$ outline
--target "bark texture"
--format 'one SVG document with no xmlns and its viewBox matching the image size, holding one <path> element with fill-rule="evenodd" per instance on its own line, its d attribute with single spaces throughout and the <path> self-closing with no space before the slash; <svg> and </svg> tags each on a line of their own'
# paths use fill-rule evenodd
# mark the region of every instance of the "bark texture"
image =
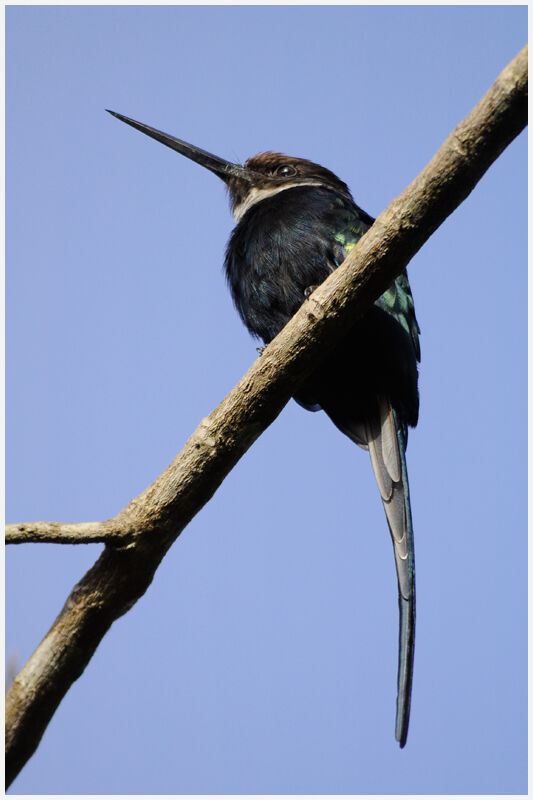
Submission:
<svg viewBox="0 0 533 800">
<path fill-rule="evenodd" d="M 527 124 L 527 46 L 519 53 L 469 115 L 453 131 L 425 169 L 380 216 L 343 263 L 312 295 L 222 402 L 199 426 L 167 469 L 112 520 L 90 523 L 27 523 L 7 526 L 6 535 L 8 543 L 37 542 L 79 543 L 105 542 L 106 546 L 94 565 L 74 588 L 51 629 L 15 679 L 6 698 L 6 785 L 10 784 L 37 747 L 47 725 L 72 683 L 80 676 L 112 622 L 131 608 L 147 589 L 163 556 L 186 525 L 210 498 L 231 469 L 262 432 L 272 422 L 306 376 L 402 270 L 439 225 L 464 200 L 493 161 Z"/>
</svg>

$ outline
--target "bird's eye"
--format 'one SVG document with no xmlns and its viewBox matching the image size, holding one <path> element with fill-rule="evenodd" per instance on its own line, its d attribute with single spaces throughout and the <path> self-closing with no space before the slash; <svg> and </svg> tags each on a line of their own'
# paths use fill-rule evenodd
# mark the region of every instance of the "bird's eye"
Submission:
<svg viewBox="0 0 533 800">
<path fill-rule="evenodd" d="M 291 177 L 297 174 L 297 169 L 293 166 L 288 164 L 284 164 L 277 167 L 274 174 L 279 177 Z"/>
</svg>

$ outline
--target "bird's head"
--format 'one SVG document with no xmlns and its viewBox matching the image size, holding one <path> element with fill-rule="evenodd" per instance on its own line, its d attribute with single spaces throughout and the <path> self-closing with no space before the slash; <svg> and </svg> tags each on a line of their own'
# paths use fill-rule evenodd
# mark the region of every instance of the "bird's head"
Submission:
<svg viewBox="0 0 533 800">
<path fill-rule="evenodd" d="M 242 165 L 229 162 L 184 141 L 151 127 L 112 111 L 108 112 L 133 127 L 210 170 L 223 180 L 228 188 L 232 209 L 235 217 L 238 221 L 249 208 L 257 202 L 286 189 L 305 185 L 320 186 L 332 189 L 348 199 L 352 199 L 348 186 L 329 170 L 308 160 L 273 152 L 266 152 L 253 156 Z"/>
</svg>

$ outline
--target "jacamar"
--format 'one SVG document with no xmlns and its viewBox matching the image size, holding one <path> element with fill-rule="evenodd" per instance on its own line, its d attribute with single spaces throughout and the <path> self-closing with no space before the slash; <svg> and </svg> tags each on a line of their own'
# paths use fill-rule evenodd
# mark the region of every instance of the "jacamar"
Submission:
<svg viewBox="0 0 533 800">
<path fill-rule="evenodd" d="M 286 324 L 310 294 L 343 260 L 375 220 L 355 204 L 347 185 L 326 168 L 304 159 L 268 152 L 251 157 L 242 165 L 231 163 L 172 136 L 111 111 L 114 116 L 217 174 L 226 184 L 237 225 L 230 236 L 225 259 L 226 278 L 236 307 L 247 329 L 267 345 Z M 323 409 L 337 427 L 356 444 L 369 451 L 393 543 L 399 590 L 399 651 L 396 737 L 402 748 L 406 742 L 410 713 L 415 631 L 415 579 L 413 534 L 405 454 L 408 427 L 417 424 L 419 404 L 417 363 L 420 359 L 419 330 L 407 275 L 404 271 L 353 326 L 335 350 L 318 366 L 293 398 L 311 412 Z"/>
</svg>

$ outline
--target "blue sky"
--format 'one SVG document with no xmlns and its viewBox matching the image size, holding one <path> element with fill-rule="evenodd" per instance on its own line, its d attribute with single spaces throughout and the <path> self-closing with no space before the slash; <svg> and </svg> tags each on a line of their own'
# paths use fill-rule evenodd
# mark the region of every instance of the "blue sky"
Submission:
<svg viewBox="0 0 533 800">
<path fill-rule="evenodd" d="M 414 259 L 408 268 L 422 334 L 421 417 L 408 445 L 417 563 L 417 642 L 410 736 L 403 752 L 394 741 L 397 628 L 396 584 L 389 535 L 367 455 L 342 437 L 323 414 L 308 414 L 291 401 L 172 547 L 143 599 L 111 628 L 85 672 L 61 703 L 37 751 L 11 788 L 16 793 L 176 793 L 509 794 L 526 792 L 526 134 L 521 135 Z M 256 357 L 255 347 L 233 309 L 220 267 L 232 223 L 222 185 L 213 175 L 105 114 L 109 107 L 235 161 L 270 148 L 323 163 L 348 183 L 359 205 L 376 216 L 420 170 L 527 40 L 525 6 L 143 7 L 10 6 L 6 13 L 7 521 L 103 519 L 114 515 L 168 465 L 203 416 L 218 404 Z M 6 562 L 7 652 L 22 665 L 49 628 L 70 590 L 99 554 L 99 546 L 31 545 L 7 549 Z"/>
</svg>

